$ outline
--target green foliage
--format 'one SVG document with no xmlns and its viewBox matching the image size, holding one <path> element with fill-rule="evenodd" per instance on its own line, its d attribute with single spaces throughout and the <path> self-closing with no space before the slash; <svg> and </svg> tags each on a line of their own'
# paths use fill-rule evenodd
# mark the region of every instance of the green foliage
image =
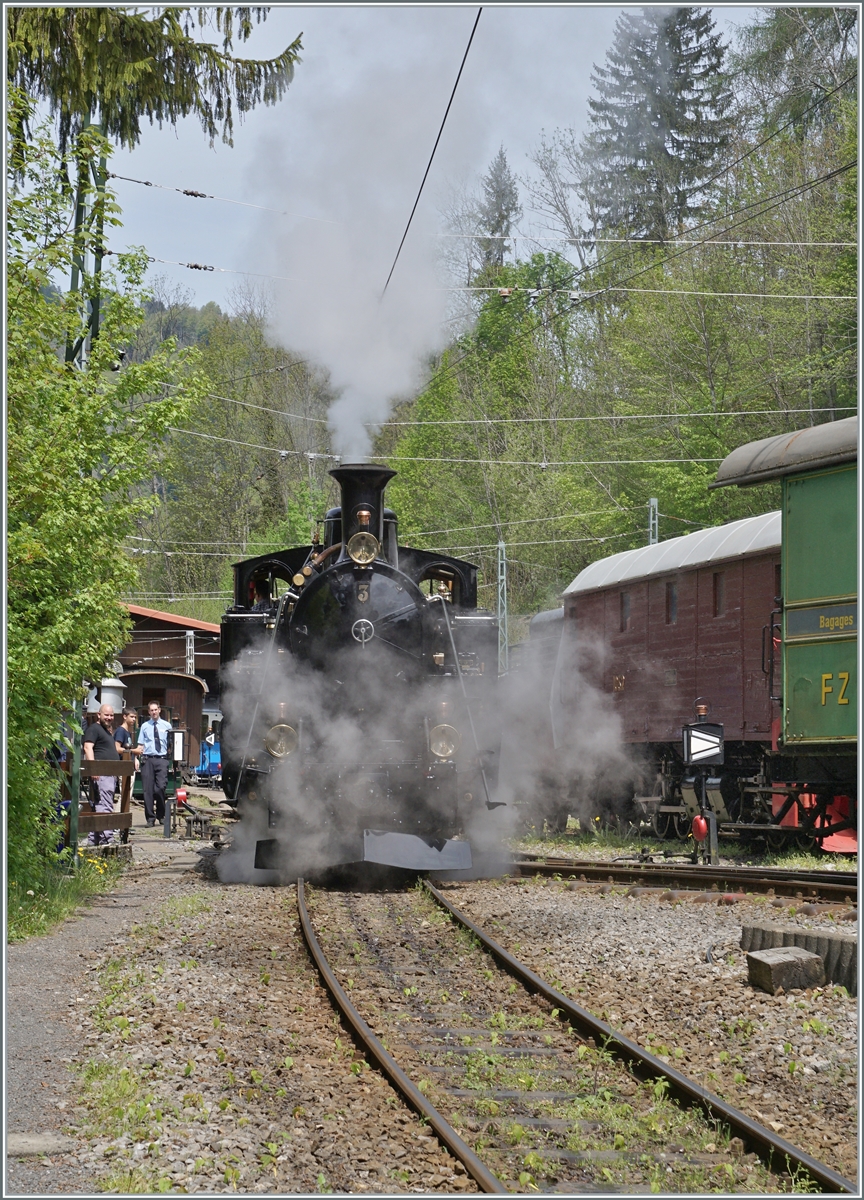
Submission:
<svg viewBox="0 0 864 1200">
<path fill-rule="evenodd" d="M 159 507 L 138 525 L 142 582 L 135 596 L 142 604 L 216 622 L 232 599 L 231 562 L 285 546 L 306 544 L 328 505 L 338 503 L 336 487 L 326 474 L 329 467 L 326 414 L 333 396 L 325 377 L 298 360 L 302 356 L 268 340 L 268 311 L 264 299 L 254 290 L 238 288 L 232 295 L 231 313 L 222 313 L 215 305 L 193 308 L 190 294 L 157 278 L 148 315 L 129 351 L 133 362 L 152 354 L 167 333 L 198 349 L 208 387 L 189 411 L 183 425 L 171 433 L 150 485 Z"/>
<path fill-rule="evenodd" d="M 235 59 L 230 54 L 236 21 L 239 40 L 248 40 L 255 21 L 265 20 L 268 8 L 165 8 L 144 13 L 118 7 L 16 7 L 7 8 L 7 77 L 28 94 L 46 101 L 57 120 L 61 149 L 74 142 L 96 111 L 105 135 L 130 148 L 139 142 L 141 118 L 173 124 L 190 114 L 196 116 L 212 143 L 221 128 L 223 140 L 231 144 L 234 105 L 241 116 L 260 102 L 274 105 L 288 89 L 301 48 L 300 37 L 272 60 Z M 223 36 L 222 50 L 191 35 L 212 23 Z M 27 114 L 18 109 L 11 124 L 13 140 L 20 149 L 27 126 Z"/>
<path fill-rule="evenodd" d="M 79 295 L 62 296 L 50 285 L 73 261 L 69 198 L 61 183 L 66 163 L 43 126 L 21 150 L 14 164 L 24 184 L 8 192 L 7 223 L 8 572 L 7 583 L 7 666 L 9 867 L 11 876 L 23 882 L 41 870 L 39 856 L 58 838 L 45 821 L 57 788 L 44 751 L 59 739 L 64 716 L 86 679 L 98 679 L 126 637 L 129 619 L 120 598 L 135 582 L 135 568 L 119 546 L 150 502 L 138 490 L 167 426 L 181 418 L 201 386 L 190 353 L 177 353 L 170 340 L 148 361 L 117 370 L 119 352 L 140 322 L 140 284 L 147 260 L 141 251 L 119 257 L 116 272 L 102 276 L 103 324 L 84 371 L 63 363 L 63 347 L 83 330 Z M 93 130 L 86 130 L 78 151 L 96 159 L 110 148 Z M 20 124 L 33 109 L 15 90 L 9 103 Z M 107 196 L 106 223 L 117 223 L 111 195 Z M 177 389 L 171 399 L 160 399 L 169 383 Z M 94 280 L 87 278 L 83 293 L 93 295 Z M 85 248 L 92 245 L 93 234 L 84 229 Z"/>
<path fill-rule="evenodd" d="M 853 6 L 796 7 L 778 6 L 755 10 L 755 20 L 741 29 L 740 44 L 733 68 L 749 105 L 760 123 L 779 124 L 792 119 L 800 136 L 835 120 L 836 108 L 831 104 L 816 104 L 851 76 L 850 91 L 854 90 L 857 60 L 858 9 Z"/>
</svg>

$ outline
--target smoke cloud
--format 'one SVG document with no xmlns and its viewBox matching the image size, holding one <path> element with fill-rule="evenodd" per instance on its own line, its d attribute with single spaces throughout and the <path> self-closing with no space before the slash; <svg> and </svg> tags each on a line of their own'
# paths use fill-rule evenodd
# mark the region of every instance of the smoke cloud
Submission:
<svg viewBox="0 0 864 1200">
<path fill-rule="evenodd" d="M 275 234 L 273 268 L 292 279 L 276 285 L 274 332 L 284 342 L 326 367 L 339 397 L 329 412 L 333 450 L 348 461 L 363 461 L 370 452 L 370 428 L 387 417 L 394 398 L 412 393 L 421 385 L 429 356 L 443 345 L 446 296 L 436 270 L 435 217 L 428 206 L 418 208 L 388 288 L 383 292 L 434 141 L 435 104 L 418 123 L 417 114 L 400 105 L 400 97 L 422 93 L 440 97 L 440 80 L 427 65 L 425 81 L 409 69 L 371 72 L 353 86 L 350 97 L 317 99 L 315 144 L 306 143 L 303 160 L 292 164 L 285 192 L 293 209 L 327 218 L 294 222 Z"/>
<path fill-rule="evenodd" d="M 232 846 L 217 861 L 222 881 L 276 885 L 322 873 L 333 866 L 363 860 L 363 828 L 395 828 L 381 811 L 397 812 L 403 832 L 465 837 L 472 847 L 473 871 L 443 875 L 450 878 L 487 877 L 505 873 L 511 860 L 507 842 L 526 824 L 559 826 L 569 813 L 586 828 L 598 816 L 605 820 L 628 815 L 633 792 L 643 784 L 641 765 L 624 741 L 622 726 L 611 699 L 591 684 L 603 648 L 564 637 L 561 643 L 529 644 L 517 670 L 498 682 L 493 705 L 471 704 L 480 746 L 498 756 L 497 783 L 491 758 L 487 758 L 491 811 L 479 773 L 465 705 L 454 678 L 433 689 L 421 679 L 394 671 L 392 651 L 374 641 L 362 649 L 332 655 L 326 671 L 314 671 L 304 662 L 278 654 L 255 656 L 253 661 L 270 663 L 262 670 L 229 671 L 223 687 L 223 759 L 236 762 L 245 755 L 248 766 L 244 788 L 256 794 L 241 803 L 241 818 Z M 400 775 L 399 763 L 422 760 L 426 751 L 426 729 L 443 719 L 462 731 L 456 790 L 448 780 L 441 785 L 416 768 Z M 299 733 L 300 746 L 281 763 L 262 750 L 264 733 L 277 724 L 288 724 Z M 278 859 L 272 871 L 254 868 L 256 842 L 278 839 Z"/>
</svg>

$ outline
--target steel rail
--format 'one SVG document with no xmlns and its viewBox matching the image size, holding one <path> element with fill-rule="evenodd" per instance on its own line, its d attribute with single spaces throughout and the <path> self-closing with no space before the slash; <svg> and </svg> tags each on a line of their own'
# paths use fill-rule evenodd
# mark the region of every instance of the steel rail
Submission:
<svg viewBox="0 0 864 1200">
<path fill-rule="evenodd" d="M 627 1063 L 640 1077 L 666 1080 L 672 1093 L 687 1105 L 700 1107 L 709 1117 L 718 1119 L 727 1125 L 772 1168 L 772 1157 L 778 1156 L 781 1164 L 800 1166 L 828 1193 L 859 1194 L 856 1185 L 702 1087 L 569 999 L 513 956 L 445 898 L 428 880 L 424 880 L 426 888 L 439 905 L 459 924 L 474 935 L 501 964 L 531 990 L 540 994 L 562 1013 L 582 1036 L 594 1038 L 595 1042 Z"/>
<path fill-rule="evenodd" d="M 327 988 L 345 1019 L 379 1068 L 413 1108 L 426 1119 L 444 1145 L 464 1166 L 483 1192 L 495 1195 L 507 1195 L 507 1190 L 439 1112 L 425 1097 L 395 1061 L 369 1027 L 338 981 L 315 935 L 305 902 L 304 880 L 297 878 L 297 902 L 302 932 L 311 956 Z"/>
<path fill-rule="evenodd" d="M 521 874 L 562 874 L 583 875 L 586 881 L 640 883 L 658 886 L 670 886 L 680 880 L 688 886 L 695 884 L 708 891 L 712 886 L 737 885 L 761 893 L 772 892 L 796 898 L 800 892 L 806 900 L 820 896 L 833 901 L 857 900 L 857 875 L 847 872 L 792 872 L 779 869 L 752 867 L 716 867 L 704 865 L 660 863 L 600 863 L 593 861 L 523 855 L 514 859 L 513 866 Z"/>
</svg>

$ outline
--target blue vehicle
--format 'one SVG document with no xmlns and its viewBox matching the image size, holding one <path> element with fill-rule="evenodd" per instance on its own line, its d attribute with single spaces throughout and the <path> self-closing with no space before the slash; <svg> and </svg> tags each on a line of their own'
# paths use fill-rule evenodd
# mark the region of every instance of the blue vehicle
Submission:
<svg viewBox="0 0 864 1200">
<path fill-rule="evenodd" d="M 222 771 L 220 738 L 221 734 L 221 713 L 213 712 L 205 712 L 204 717 L 207 721 L 207 730 L 201 741 L 200 759 L 196 771 L 196 782 L 207 786 L 221 783 Z"/>
</svg>

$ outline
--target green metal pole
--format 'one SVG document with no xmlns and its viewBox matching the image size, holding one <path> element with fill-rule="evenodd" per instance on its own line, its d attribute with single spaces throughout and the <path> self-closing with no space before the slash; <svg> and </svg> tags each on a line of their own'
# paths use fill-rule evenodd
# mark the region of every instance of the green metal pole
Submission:
<svg viewBox="0 0 864 1200">
<path fill-rule="evenodd" d="M 72 715 L 73 721 L 73 752 L 70 788 L 71 794 L 69 816 L 70 823 L 69 844 L 71 851 L 71 869 L 73 873 L 77 866 L 78 834 L 78 820 L 80 800 L 81 763 L 82 745 L 82 733 L 80 729 L 80 722 L 82 705 L 80 700 L 76 700 L 73 705 Z"/>
<path fill-rule="evenodd" d="M 84 224 L 86 213 L 86 196 L 88 168 L 81 154 L 79 145 L 78 168 L 78 181 L 76 195 L 73 242 L 73 263 L 71 272 L 70 293 L 78 292 L 85 268 L 85 257 L 82 246 Z M 67 363 L 73 363 L 79 355 L 81 343 L 79 338 L 79 343 L 67 342 L 65 359 Z M 91 122 L 89 113 L 83 123 L 83 128 L 87 128 Z"/>
<path fill-rule="evenodd" d="M 101 277 L 103 254 L 105 187 L 107 175 L 107 161 L 104 155 L 100 159 L 98 170 L 94 166 L 93 173 L 97 191 L 95 204 L 96 214 L 96 221 L 94 255 L 94 292 L 91 302 L 91 342 L 98 338 L 100 321 Z"/>
</svg>

